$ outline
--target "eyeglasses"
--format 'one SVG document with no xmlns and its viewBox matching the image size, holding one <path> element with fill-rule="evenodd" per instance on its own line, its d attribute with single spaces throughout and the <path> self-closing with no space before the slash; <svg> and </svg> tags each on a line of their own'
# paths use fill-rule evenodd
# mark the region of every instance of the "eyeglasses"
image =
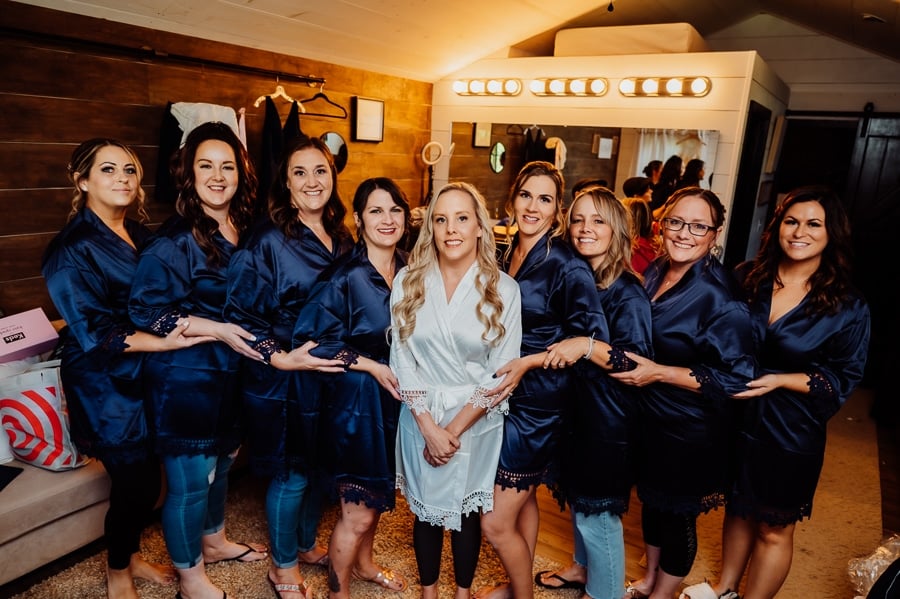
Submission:
<svg viewBox="0 0 900 599">
<path fill-rule="evenodd" d="M 667 217 L 662 219 L 663 226 L 668 230 L 675 231 L 681 231 L 686 224 L 690 234 L 699 237 L 705 236 L 708 232 L 717 228 L 716 226 L 699 223 L 688 223 L 680 219 Z"/>
</svg>

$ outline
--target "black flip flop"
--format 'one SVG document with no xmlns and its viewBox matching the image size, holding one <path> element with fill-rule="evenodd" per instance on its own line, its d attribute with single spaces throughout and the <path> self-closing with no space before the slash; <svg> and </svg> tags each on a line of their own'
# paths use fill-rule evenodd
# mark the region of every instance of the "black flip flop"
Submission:
<svg viewBox="0 0 900 599">
<path fill-rule="evenodd" d="M 549 570 L 537 572 L 534 578 L 534 581 L 536 585 L 546 589 L 554 590 L 561 589 L 573 589 L 584 590 L 584 583 L 569 580 Z M 549 578 L 557 580 L 562 584 L 559 585 L 552 585 L 546 584 L 543 580 L 544 574 Z"/>
</svg>

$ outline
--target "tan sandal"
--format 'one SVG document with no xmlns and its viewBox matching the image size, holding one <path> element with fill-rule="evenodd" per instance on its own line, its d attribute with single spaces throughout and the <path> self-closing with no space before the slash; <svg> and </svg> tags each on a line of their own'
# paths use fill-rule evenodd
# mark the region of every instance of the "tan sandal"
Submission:
<svg viewBox="0 0 900 599">
<path fill-rule="evenodd" d="M 402 592 L 406 591 L 408 587 L 408 583 L 401 575 L 397 574 L 392 570 L 387 568 L 382 568 L 376 575 L 370 578 L 366 578 L 356 572 L 353 572 L 353 577 L 359 580 L 376 584 L 387 590 L 397 592 Z M 399 588 L 395 587 L 399 584 Z"/>
</svg>

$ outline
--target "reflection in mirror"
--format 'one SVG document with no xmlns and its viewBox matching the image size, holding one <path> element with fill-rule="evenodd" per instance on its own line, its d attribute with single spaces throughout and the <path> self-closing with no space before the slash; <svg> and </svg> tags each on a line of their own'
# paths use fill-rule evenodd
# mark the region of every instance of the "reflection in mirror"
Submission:
<svg viewBox="0 0 900 599">
<path fill-rule="evenodd" d="M 327 145 L 333 156 L 336 170 L 339 174 L 345 168 L 348 158 L 348 150 L 347 145 L 344 139 L 339 133 L 333 132 L 325 132 L 319 138 Z"/>
<path fill-rule="evenodd" d="M 493 148 L 474 148 L 471 143 L 472 122 L 453 122 L 452 139 L 458 149 L 450 158 L 449 179 L 466 181 L 476 186 L 486 199 L 489 211 L 495 219 L 500 217 L 510 189 L 520 169 L 529 160 L 540 159 L 561 164 L 567 190 L 566 203 L 571 203 L 570 190 L 580 179 L 604 179 L 619 197 L 624 197 L 621 184 L 630 177 L 641 176 L 647 163 L 655 159 L 664 161 L 673 154 L 683 156 L 685 165 L 692 157 L 704 160 L 706 177 L 700 184 L 709 189 L 709 179 L 715 169 L 719 132 L 709 130 L 649 129 L 597 126 L 531 125 L 526 124 L 492 123 L 491 137 L 505 148 L 502 171 L 494 170 Z M 565 151 L 564 162 L 555 149 L 546 147 L 547 140 L 555 137 L 563 140 Z"/>
<path fill-rule="evenodd" d="M 499 173 L 503 170 L 505 161 L 506 149 L 502 142 L 496 142 L 493 146 L 490 153 L 490 164 L 491 170 L 495 173 Z"/>
</svg>

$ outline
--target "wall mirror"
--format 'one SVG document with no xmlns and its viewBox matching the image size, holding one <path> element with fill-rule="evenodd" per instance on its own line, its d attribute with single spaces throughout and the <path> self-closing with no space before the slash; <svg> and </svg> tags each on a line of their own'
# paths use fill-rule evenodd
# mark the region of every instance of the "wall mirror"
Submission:
<svg viewBox="0 0 900 599">
<path fill-rule="evenodd" d="M 643 176 L 642 170 L 650 160 L 665 160 L 673 154 L 681 155 L 685 163 L 692 158 L 704 159 L 706 178 L 700 185 L 709 188 L 709 177 L 714 171 L 719 132 L 711 130 L 664 129 L 643 129 L 608 126 L 580 126 L 492 123 L 491 139 L 497 142 L 490 148 L 472 147 L 472 122 L 453 122 L 452 139 L 456 148 L 449 162 L 449 179 L 466 181 L 477 187 L 486 198 L 489 211 L 494 218 L 505 216 L 501 212 L 519 169 L 529 160 L 538 159 L 563 162 L 555 150 L 546 147 L 546 139 L 559 138 L 565 147 L 563 173 L 566 183 L 566 202 L 571 203 L 570 188 L 583 178 L 597 178 L 606 180 L 610 188 L 620 195 L 623 181 L 634 176 Z M 502 161 L 498 164 L 494 157 L 502 146 Z"/>
<path fill-rule="evenodd" d="M 503 170 L 506 156 L 506 149 L 504 144 L 498 141 L 492 146 L 490 154 L 490 168 L 495 173 L 499 173 Z"/>
<path fill-rule="evenodd" d="M 319 138 L 327 145 L 333 156 L 336 170 L 339 174 L 345 168 L 348 158 L 348 148 L 345 140 L 339 133 L 333 132 L 325 132 Z"/>
</svg>

